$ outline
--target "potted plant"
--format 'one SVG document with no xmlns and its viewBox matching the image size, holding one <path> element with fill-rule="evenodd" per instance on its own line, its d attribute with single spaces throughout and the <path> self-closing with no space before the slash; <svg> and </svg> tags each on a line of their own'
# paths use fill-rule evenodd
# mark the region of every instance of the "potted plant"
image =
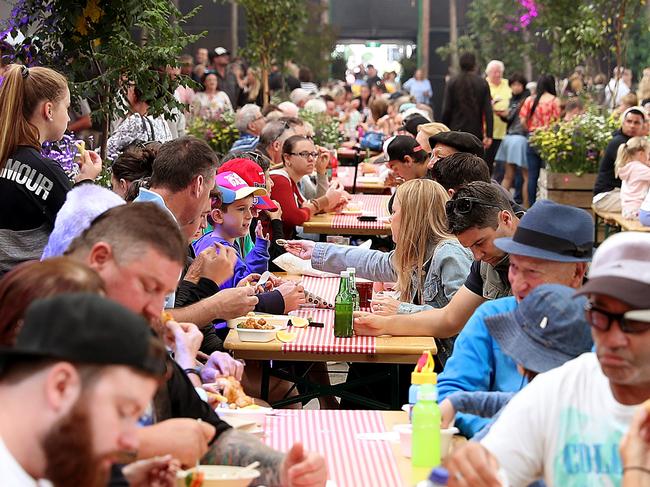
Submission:
<svg viewBox="0 0 650 487">
<path fill-rule="evenodd" d="M 190 119 L 187 129 L 187 133 L 201 139 L 205 140 L 216 153 L 221 156 L 225 155 L 230 149 L 239 136 L 239 132 L 234 125 L 234 114 L 230 112 L 217 113 L 214 117 L 206 118 L 195 116 Z"/>
<path fill-rule="evenodd" d="M 530 144 L 535 148 L 546 163 L 546 168 L 541 171 L 539 181 L 540 197 L 587 209 L 591 208 L 592 192 L 601 156 L 612 137 L 612 132 L 618 128 L 618 124 L 610 117 L 599 112 L 594 108 L 590 108 L 585 113 L 567 121 L 561 121 L 545 129 L 538 130 L 530 136 Z"/>
</svg>

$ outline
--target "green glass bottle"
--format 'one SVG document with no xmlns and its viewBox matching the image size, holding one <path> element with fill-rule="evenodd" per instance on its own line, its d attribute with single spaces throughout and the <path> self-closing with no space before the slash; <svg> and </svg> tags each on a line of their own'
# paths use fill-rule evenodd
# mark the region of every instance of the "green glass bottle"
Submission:
<svg viewBox="0 0 650 487">
<path fill-rule="evenodd" d="M 353 297 L 350 291 L 349 273 L 345 270 L 340 273 L 341 278 L 339 290 L 335 300 L 335 314 L 334 333 L 335 337 L 348 338 L 353 336 L 353 310 L 354 306 Z"/>
<path fill-rule="evenodd" d="M 347 271 L 350 277 L 350 286 L 349 290 L 353 297 L 353 303 L 354 303 L 353 307 L 354 311 L 360 311 L 360 298 L 359 293 L 356 287 L 356 269 L 353 267 L 347 267 Z"/>
</svg>

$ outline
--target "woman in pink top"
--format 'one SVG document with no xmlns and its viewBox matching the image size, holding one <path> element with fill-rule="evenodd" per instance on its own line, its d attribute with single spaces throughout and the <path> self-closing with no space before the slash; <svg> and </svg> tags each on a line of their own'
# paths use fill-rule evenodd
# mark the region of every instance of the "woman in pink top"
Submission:
<svg viewBox="0 0 650 487">
<path fill-rule="evenodd" d="M 559 101 L 556 95 L 555 80 L 552 75 L 542 75 L 539 79 L 537 85 L 537 95 L 528 97 L 523 103 L 519 114 L 522 125 L 527 128 L 529 134 L 541 128 L 546 128 L 556 121 L 560 118 L 560 108 Z M 535 203 L 540 169 L 543 165 L 543 162 L 539 155 L 529 144 L 527 152 L 528 176 L 528 192 L 529 202 L 531 206 Z"/>
<path fill-rule="evenodd" d="M 650 163 L 649 159 L 650 143 L 645 137 L 632 137 L 625 143 L 619 146 L 615 163 L 615 175 L 622 180 L 621 193 L 620 193 L 623 217 L 629 219 L 634 219 L 638 218 L 640 208 L 650 188 Z"/>
</svg>

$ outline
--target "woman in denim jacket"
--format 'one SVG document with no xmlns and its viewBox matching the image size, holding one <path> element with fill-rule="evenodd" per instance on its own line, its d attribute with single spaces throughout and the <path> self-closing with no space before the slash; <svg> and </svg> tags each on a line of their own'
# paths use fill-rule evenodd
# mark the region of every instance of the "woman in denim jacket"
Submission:
<svg viewBox="0 0 650 487">
<path fill-rule="evenodd" d="M 381 251 L 307 241 L 290 241 L 287 245 L 288 251 L 304 259 L 311 259 L 313 268 L 337 274 L 348 267 L 355 267 L 357 276 L 375 281 L 397 281 L 397 288 L 400 292 L 400 301 L 387 297 L 373 300 L 374 313 L 386 315 L 413 313 L 427 309 L 444 307 L 463 284 L 469 272 L 472 256 L 446 229 L 445 203 L 449 198 L 443 187 L 436 182 L 424 179 L 410 180 L 397 188 L 391 221 L 392 237 L 396 245 L 395 250 L 387 253 Z M 453 347 L 453 338 L 436 340 L 440 362 L 443 366 Z"/>
</svg>

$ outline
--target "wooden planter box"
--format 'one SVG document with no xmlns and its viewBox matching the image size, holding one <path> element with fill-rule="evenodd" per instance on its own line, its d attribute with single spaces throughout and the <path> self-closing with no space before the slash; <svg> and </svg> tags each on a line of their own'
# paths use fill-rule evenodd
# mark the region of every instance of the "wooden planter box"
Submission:
<svg viewBox="0 0 650 487">
<path fill-rule="evenodd" d="M 542 169 L 540 175 L 538 184 L 539 190 L 539 199 L 549 199 L 556 202 L 589 210 L 591 209 L 592 202 L 593 190 L 597 174 L 585 174 L 578 176 L 572 173 L 555 173 Z"/>
</svg>

